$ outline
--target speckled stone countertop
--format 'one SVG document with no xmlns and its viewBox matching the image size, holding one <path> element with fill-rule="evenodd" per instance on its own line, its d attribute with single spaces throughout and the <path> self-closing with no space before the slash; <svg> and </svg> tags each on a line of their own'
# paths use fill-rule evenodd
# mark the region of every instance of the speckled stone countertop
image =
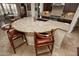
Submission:
<svg viewBox="0 0 79 59">
<path fill-rule="evenodd" d="M 12 24 L 12 25 L 16 30 L 24 32 L 41 32 L 50 31 L 50 30 L 59 28 L 67 31 L 69 30 L 69 24 L 56 21 L 49 20 L 45 22 L 41 21 L 36 21 L 38 20 L 34 21 L 35 20 L 31 17 L 26 17 L 22 19 L 20 19 L 18 20 L 13 23 Z"/>
</svg>

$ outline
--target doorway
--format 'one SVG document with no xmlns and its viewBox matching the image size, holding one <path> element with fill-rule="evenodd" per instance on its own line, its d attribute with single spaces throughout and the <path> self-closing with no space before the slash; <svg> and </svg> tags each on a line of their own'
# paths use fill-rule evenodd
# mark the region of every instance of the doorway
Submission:
<svg viewBox="0 0 79 59">
<path fill-rule="evenodd" d="M 27 16 L 27 14 L 26 5 L 23 3 L 21 3 L 21 16 L 22 18 Z"/>
</svg>

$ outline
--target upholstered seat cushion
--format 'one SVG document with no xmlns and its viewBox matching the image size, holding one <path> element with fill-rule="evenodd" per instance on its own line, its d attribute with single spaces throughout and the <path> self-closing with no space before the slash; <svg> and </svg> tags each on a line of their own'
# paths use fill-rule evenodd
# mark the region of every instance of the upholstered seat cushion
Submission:
<svg viewBox="0 0 79 59">
<path fill-rule="evenodd" d="M 48 43 L 53 41 L 53 40 L 48 38 L 44 39 L 41 39 L 37 38 L 37 43 L 36 41 L 37 44 Z"/>
<path fill-rule="evenodd" d="M 44 46 L 53 44 L 54 40 L 53 41 L 51 36 L 47 38 L 41 38 L 43 39 L 39 38 L 35 38 L 37 39 L 36 42 L 36 47 L 39 47 L 37 48 Z"/>
</svg>

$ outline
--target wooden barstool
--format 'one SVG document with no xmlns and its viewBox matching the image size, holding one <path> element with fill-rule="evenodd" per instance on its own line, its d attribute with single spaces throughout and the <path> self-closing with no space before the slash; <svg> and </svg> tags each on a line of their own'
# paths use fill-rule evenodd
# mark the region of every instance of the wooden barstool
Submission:
<svg viewBox="0 0 79 59">
<path fill-rule="evenodd" d="M 36 55 L 37 55 L 49 52 L 52 54 L 53 46 L 54 42 L 54 38 L 51 32 L 47 33 L 39 33 L 35 32 L 34 34 L 35 38 L 35 49 Z M 38 53 L 37 49 L 41 47 L 45 47 L 43 46 L 47 46 L 49 50 L 50 51 L 48 51 L 42 53 Z"/>
<path fill-rule="evenodd" d="M 24 33 L 18 31 L 13 28 L 11 28 L 11 25 L 9 29 L 7 29 L 7 31 L 8 37 L 11 45 L 13 49 L 14 53 L 16 53 L 16 50 L 15 49 L 19 47 L 25 43 L 28 45 L 27 40 Z M 21 44 L 16 47 L 15 48 L 14 41 L 15 40 L 19 38 L 22 38 L 22 40 L 24 37 L 25 41 L 23 39 L 23 41 Z"/>
</svg>

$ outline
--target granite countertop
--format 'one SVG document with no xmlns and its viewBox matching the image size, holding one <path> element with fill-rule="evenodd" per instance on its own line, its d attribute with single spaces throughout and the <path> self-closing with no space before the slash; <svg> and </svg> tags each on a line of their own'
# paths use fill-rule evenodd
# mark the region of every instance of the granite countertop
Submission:
<svg viewBox="0 0 79 59">
<path fill-rule="evenodd" d="M 62 18 L 60 19 L 72 20 L 73 20 L 74 14 L 75 13 L 67 13 L 59 18 Z"/>
<path fill-rule="evenodd" d="M 24 32 L 41 32 L 50 31 L 52 29 L 57 29 L 58 28 L 68 31 L 69 27 L 69 24 L 56 21 L 49 20 L 45 22 L 41 21 L 36 21 L 38 20 L 34 21 L 35 20 L 31 17 L 26 17 L 22 19 L 20 19 L 18 20 L 13 23 L 12 24 L 12 25 L 16 30 Z"/>
</svg>

